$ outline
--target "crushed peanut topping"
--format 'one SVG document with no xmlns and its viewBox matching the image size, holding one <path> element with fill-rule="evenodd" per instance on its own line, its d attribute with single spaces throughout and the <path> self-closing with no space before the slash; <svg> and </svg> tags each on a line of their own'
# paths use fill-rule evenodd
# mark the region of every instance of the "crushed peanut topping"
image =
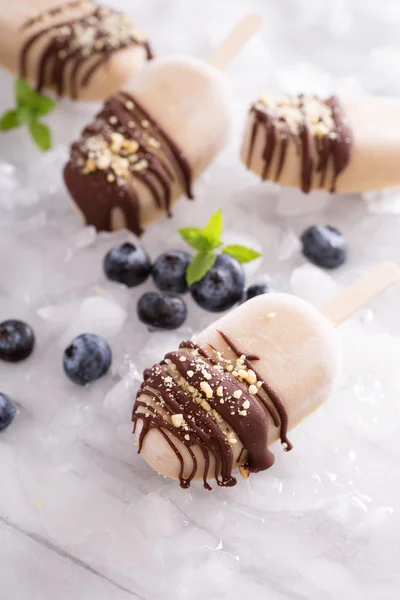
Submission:
<svg viewBox="0 0 400 600">
<path fill-rule="evenodd" d="M 314 136 L 320 138 L 335 131 L 334 109 L 325 101 L 311 95 L 303 95 L 301 96 L 289 96 L 282 98 L 278 98 L 271 96 L 263 96 L 254 105 L 255 110 L 267 114 L 274 119 L 277 128 L 283 133 L 288 129 L 291 134 L 298 135 L 305 117 Z"/>
<path fill-rule="evenodd" d="M 200 383 L 200 387 L 201 389 L 205 394 L 207 398 L 212 398 L 213 396 L 213 391 L 209 383 L 205 381 L 203 381 Z"/>
<path fill-rule="evenodd" d="M 112 160 L 111 156 L 105 154 L 105 155 L 99 157 L 95 166 L 96 168 L 96 165 L 99 170 L 106 170 L 110 167 Z"/>
<path fill-rule="evenodd" d="M 88 158 L 88 160 L 87 160 L 84 172 L 86 173 L 90 173 L 96 170 L 97 166 L 95 160 L 92 158 Z"/>
<path fill-rule="evenodd" d="M 246 378 L 247 382 L 251 384 L 255 384 L 257 381 L 257 377 L 254 371 L 250 369 L 247 372 L 247 376 Z"/>
<path fill-rule="evenodd" d="M 218 412 L 214 409 L 211 410 L 211 415 L 215 422 L 216 421 L 218 423 L 222 421 L 222 418 Z"/>
<path fill-rule="evenodd" d="M 178 428 L 181 427 L 184 421 L 184 418 L 182 414 L 174 414 L 173 416 L 172 414 L 171 420 L 174 426 Z"/>
<path fill-rule="evenodd" d="M 206 380 L 210 380 L 212 377 L 210 373 L 205 370 L 207 369 L 202 369 L 202 371 L 201 371 L 203 376 L 204 376 Z"/>
<path fill-rule="evenodd" d="M 110 143 L 102 135 L 95 135 L 90 137 L 85 140 L 85 147 L 88 157 L 82 171 L 86 174 L 99 170 L 104 171 L 111 170 L 114 178 L 107 176 L 107 180 L 111 182 L 115 180 L 115 175 L 123 180 L 127 180 L 131 178 L 135 172 L 138 173 L 148 169 L 150 163 L 139 154 L 140 146 L 138 140 L 128 138 L 116 131 L 109 133 Z M 113 117 L 109 117 L 109 122 L 114 122 Z"/>
<path fill-rule="evenodd" d="M 84 15 L 80 18 L 72 21 L 68 24 L 64 24 L 54 27 L 51 32 L 51 36 L 60 44 L 65 43 L 65 57 L 80 52 L 83 56 L 87 56 L 92 53 L 99 53 L 105 51 L 110 48 L 117 48 L 121 46 L 125 46 L 132 42 L 143 43 L 145 40 L 144 36 L 128 16 L 102 7 L 97 10 L 94 14 Z M 49 20 L 49 13 L 42 13 L 40 21 L 45 22 Z M 88 3 L 84 8 L 92 6 Z"/>
<path fill-rule="evenodd" d="M 144 159 L 140 160 L 140 161 L 133 165 L 132 169 L 137 172 L 140 172 L 146 170 L 148 166 L 148 161 Z"/>
<path fill-rule="evenodd" d="M 200 405 L 206 412 L 210 412 L 211 411 L 211 407 L 209 403 L 205 400 L 203 400 Z"/>
<path fill-rule="evenodd" d="M 239 467 L 239 471 L 243 479 L 248 479 L 250 475 L 250 471 L 243 465 Z"/>
<path fill-rule="evenodd" d="M 148 140 L 149 145 L 154 148 L 157 149 L 161 147 L 161 146 L 160 142 L 156 139 L 152 137 L 149 137 Z"/>
</svg>

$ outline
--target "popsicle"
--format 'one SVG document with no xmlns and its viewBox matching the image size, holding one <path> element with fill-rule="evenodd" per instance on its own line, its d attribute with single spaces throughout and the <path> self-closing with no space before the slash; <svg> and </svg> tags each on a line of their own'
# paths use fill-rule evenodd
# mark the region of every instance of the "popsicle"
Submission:
<svg viewBox="0 0 400 600">
<path fill-rule="evenodd" d="M 168 353 L 162 362 L 146 370 L 133 409 L 134 434 L 138 450 L 153 469 L 165 476 L 178 479 L 182 487 L 187 488 L 193 480 L 201 479 L 206 489 L 211 489 L 209 481 L 215 479 L 219 486 L 233 486 L 237 482 L 233 471 L 238 468 L 243 477 L 270 468 L 275 461 L 269 446 L 279 439 L 286 451 L 292 449 L 287 433 L 315 410 L 330 396 L 341 362 L 340 342 L 335 327 L 399 279 L 399 268 L 394 263 L 383 263 L 347 288 L 319 311 L 303 300 L 289 294 L 271 293 L 253 298 L 220 319 L 189 341 L 183 342 L 178 351 Z"/>
<path fill-rule="evenodd" d="M 204 172 L 224 146 L 229 133 L 232 92 L 222 70 L 260 26 L 261 22 L 259 15 L 250 15 L 237 25 L 229 36 L 206 62 L 192 58 L 176 56 L 153 59 L 137 76 L 127 91 L 121 92 L 110 98 L 92 123 L 85 128 L 80 139 L 72 145 L 70 160 L 64 170 L 65 183 L 87 223 L 93 225 L 99 230 L 112 230 L 126 227 L 140 235 L 145 227 L 165 213 L 171 215 L 172 205 L 184 194 L 193 198 L 192 184 Z"/>
<path fill-rule="evenodd" d="M 241 153 L 242 160 L 246 166 L 264 180 L 271 180 L 286 186 L 300 188 L 306 193 L 316 189 L 325 189 L 332 192 L 358 193 L 369 190 L 375 190 L 400 184 L 400 173 L 398 167 L 400 151 L 400 138 L 397 125 L 400 125 L 400 103 L 399 99 L 367 96 L 352 100 L 340 99 L 334 95 L 328 98 L 302 94 L 298 96 L 263 96 L 251 106 L 245 130 Z"/>
<path fill-rule="evenodd" d="M 85 100 L 102 100 L 122 88 L 153 54 L 144 34 L 128 16 L 89 0 L 62 1 L 58 0 L 19 0 L 12 5 L 5 0 L 0 0 L 0 64 L 11 72 L 34 83 L 40 92 L 43 88 L 54 89 L 58 95 Z"/>
</svg>

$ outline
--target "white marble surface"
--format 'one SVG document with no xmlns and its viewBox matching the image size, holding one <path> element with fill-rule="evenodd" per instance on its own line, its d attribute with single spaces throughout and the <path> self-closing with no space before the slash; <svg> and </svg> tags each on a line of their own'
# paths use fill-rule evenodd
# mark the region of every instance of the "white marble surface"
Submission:
<svg viewBox="0 0 400 600">
<path fill-rule="evenodd" d="M 275 468 L 233 488 L 209 493 L 195 485 L 188 492 L 153 473 L 135 453 L 131 435 L 130 408 L 142 369 L 213 318 L 190 304 L 191 321 L 174 334 L 149 334 L 135 318 L 135 299 L 152 284 L 130 292 L 106 281 L 101 272 L 102 256 L 111 245 L 128 237 L 125 233 L 98 236 L 82 227 L 61 184 L 60 169 L 67 153 L 66 147 L 95 109 L 64 102 L 50 120 L 55 133 L 55 149 L 44 157 L 34 150 L 23 131 L 0 135 L 0 318 L 20 317 L 33 324 L 39 341 L 35 353 L 24 365 L 0 365 L 0 388 L 18 401 L 19 415 L 11 427 L 0 435 L 0 600 L 127 600 L 131 598 L 165 599 L 340 600 L 390 600 L 400 593 L 400 434 L 400 350 L 399 287 L 393 289 L 340 329 L 344 347 L 344 369 L 333 399 L 292 434 L 294 452 L 284 455 L 277 447 Z M 123 0 L 114 3 L 130 11 L 149 33 L 159 53 L 178 51 L 205 56 L 232 24 L 251 7 L 265 13 L 263 34 L 250 44 L 227 73 L 238 95 L 234 133 L 230 146 L 198 186 L 195 204 L 181 203 L 174 222 L 161 221 L 142 240 L 153 257 L 168 244 L 179 245 L 176 227 L 206 219 L 218 206 L 223 207 L 230 237 L 262 245 L 264 261 L 250 268 L 250 280 L 267 273 L 278 289 L 292 291 L 319 305 L 339 287 L 380 259 L 400 259 L 399 236 L 400 195 L 332 198 L 320 193 L 305 198 L 301 193 L 260 185 L 238 162 L 238 145 L 247 105 L 263 90 L 400 93 L 400 6 L 397 0 L 279 0 L 203 0 L 199 2 L 184 0 Z M 112 374 L 87 389 L 78 389 L 66 380 L 61 369 L 61 353 L 69 338 L 86 329 L 108 337 L 115 355 Z M 307 225 L 319 222 L 338 226 L 349 240 L 351 255 L 347 265 L 330 276 L 306 264 L 299 252 L 297 236 Z M 1 73 L 0 107 L 7 108 L 11 98 L 11 77 Z"/>
</svg>

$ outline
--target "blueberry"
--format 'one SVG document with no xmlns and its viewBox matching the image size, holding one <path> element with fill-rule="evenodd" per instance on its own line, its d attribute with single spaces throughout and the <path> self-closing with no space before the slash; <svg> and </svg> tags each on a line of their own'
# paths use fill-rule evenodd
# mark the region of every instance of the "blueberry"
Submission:
<svg viewBox="0 0 400 600">
<path fill-rule="evenodd" d="M 193 284 L 190 289 L 193 298 L 198 305 L 207 310 L 213 312 L 218 312 L 226 310 L 230 308 L 240 301 L 243 295 L 245 283 L 245 276 L 243 268 L 237 260 L 229 255 L 221 254 L 217 258 L 213 266 L 201 280 Z"/>
<path fill-rule="evenodd" d="M 31 327 L 25 323 L 19 320 L 8 320 L 0 323 L 0 359 L 10 362 L 18 362 L 27 358 L 31 353 L 34 347 L 35 339 L 33 331 Z"/>
<path fill-rule="evenodd" d="M 169 291 L 183 294 L 189 290 L 186 281 L 186 271 L 191 261 L 192 257 L 188 252 L 181 250 L 171 250 L 160 255 L 155 262 L 152 269 L 152 274 L 154 282 L 157 288 L 163 291 Z"/>
<path fill-rule="evenodd" d="M 124 284 L 129 287 L 134 287 L 144 282 L 148 277 L 151 271 L 151 261 L 146 251 L 139 245 L 127 242 L 119 246 L 113 247 L 106 255 L 103 263 L 104 271 L 108 279 Z"/>
<path fill-rule="evenodd" d="M 302 248 L 303 254 L 315 265 L 329 269 L 333 269 L 338 267 L 346 261 L 348 257 L 348 248 L 347 243 L 340 231 L 330 226 L 318 225 L 314 225 L 305 230 L 301 236 Z"/>
<path fill-rule="evenodd" d="M 245 292 L 244 298 L 244 302 L 245 301 L 249 300 L 257 296 L 265 294 L 271 291 L 271 286 L 267 283 L 263 283 L 259 282 L 261 283 L 256 283 L 249 286 Z"/>
<path fill-rule="evenodd" d="M 183 299 L 178 295 L 170 293 L 161 294 L 157 292 L 146 292 L 139 300 L 137 307 L 137 313 L 140 320 L 144 323 L 148 325 L 153 329 L 173 330 L 181 326 L 187 318 L 187 306 Z"/>
<path fill-rule="evenodd" d="M 69 379 L 75 383 L 80 385 L 84 385 L 101 377 L 109 370 L 112 359 L 112 355 L 110 347 L 106 340 L 101 337 L 94 334 L 82 334 L 74 339 L 64 352 L 63 362 L 64 370 Z"/>
<path fill-rule="evenodd" d="M 0 392 L 0 431 L 6 429 L 10 425 L 14 418 L 16 413 L 16 409 L 14 404 L 10 397 Z"/>
</svg>

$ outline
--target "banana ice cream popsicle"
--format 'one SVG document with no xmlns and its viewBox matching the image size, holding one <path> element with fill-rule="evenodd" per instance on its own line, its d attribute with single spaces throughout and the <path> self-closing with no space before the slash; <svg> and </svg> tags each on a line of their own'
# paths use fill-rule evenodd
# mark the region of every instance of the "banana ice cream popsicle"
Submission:
<svg viewBox="0 0 400 600">
<path fill-rule="evenodd" d="M 83 214 L 85 221 L 100 230 L 113 230 L 126 227 L 138 235 L 142 233 L 145 227 L 165 213 L 170 214 L 173 203 L 182 195 L 192 198 L 192 184 L 209 165 L 225 144 L 230 129 L 230 89 L 222 74 L 216 69 L 199 60 L 182 57 L 155 58 L 137 76 L 128 91 L 120 92 L 110 98 L 92 123 L 85 128 L 81 137 L 72 147 L 70 159 L 64 170 L 65 183 L 77 206 Z"/>
<path fill-rule="evenodd" d="M 325 99 L 314 95 L 301 94 L 297 96 L 279 96 L 266 95 L 257 100 L 250 108 L 242 145 L 241 156 L 243 163 L 263 180 L 270 180 L 289 187 L 299 188 L 306 193 L 320 188 L 333 192 L 356 193 L 400 185 L 400 175 L 398 165 L 400 150 L 400 139 L 397 126 L 400 122 L 400 103 L 398 99 L 366 96 L 353 100 L 340 99 L 336 95 Z"/>
<path fill-rule="evenodd" d="M 244 478 L 273 466 L 274 456 L 269 447 L 279 439 L 286 452 L 292 448 L 288 432 L 319 407 L 330 395 L 341 364 L 341 348 L 338 334 L 334 327 L 399 278 L 399 268 L 394 264 L 384 263 L 371 271 L 319 311 L 303 300 L 289 294 L 273 293 L 262 295 L 248 301 L 221 318 L 192 339 L 181 344 L 179 350 L 168 353 L 161 362 L 146 370 L 133 409 L 134 435 L 138 450 L 150 466 L 160 474 L 179 480 L 181 487 L 188 488 L 193 480 L 201 480 L 206 489 L 211 489 L 210 480 L 215 480 L 218 486 L 232 486 L 236 484 L 234 470 L 238 469 Z"/>
<path fill-rule="evenodd" d="M 153 55 L 150 45 L 145 35 L 130 17 L 110 8 L 101 6 L 92 0 L 74 0 L 70 1 L 50 0 L 19 0 L 12 5 L 5 0 L 0 0 L 0 64 L 13 73 L 32 82 L 39 90 L 52 89 L 60 96 L 92 101 L 103 100 L 123 87 Z"/>
<path fill-rule="evenodd" d="M 235 27 L 228 37 L 207 61 L 181 56 L 172 56 L 153 59 L 137 76 L 130 86 L 110 98 L 92 123 L 85 128 L 79 140 L 72 145 L 70 158 L 64 170 L 65 183 L 85 221 L 100 230 L 113 230 L 126 227 L 138 235 L 150 224 L 164 214 L 170 215 L 173 204 L 183 195 L 193 198 L 193 184 L 212 162 L 223 148 L 230 133 L 232 92 L 222 69 L 261 26 L 259 15 L 249 15 Z"/>
</svg>

